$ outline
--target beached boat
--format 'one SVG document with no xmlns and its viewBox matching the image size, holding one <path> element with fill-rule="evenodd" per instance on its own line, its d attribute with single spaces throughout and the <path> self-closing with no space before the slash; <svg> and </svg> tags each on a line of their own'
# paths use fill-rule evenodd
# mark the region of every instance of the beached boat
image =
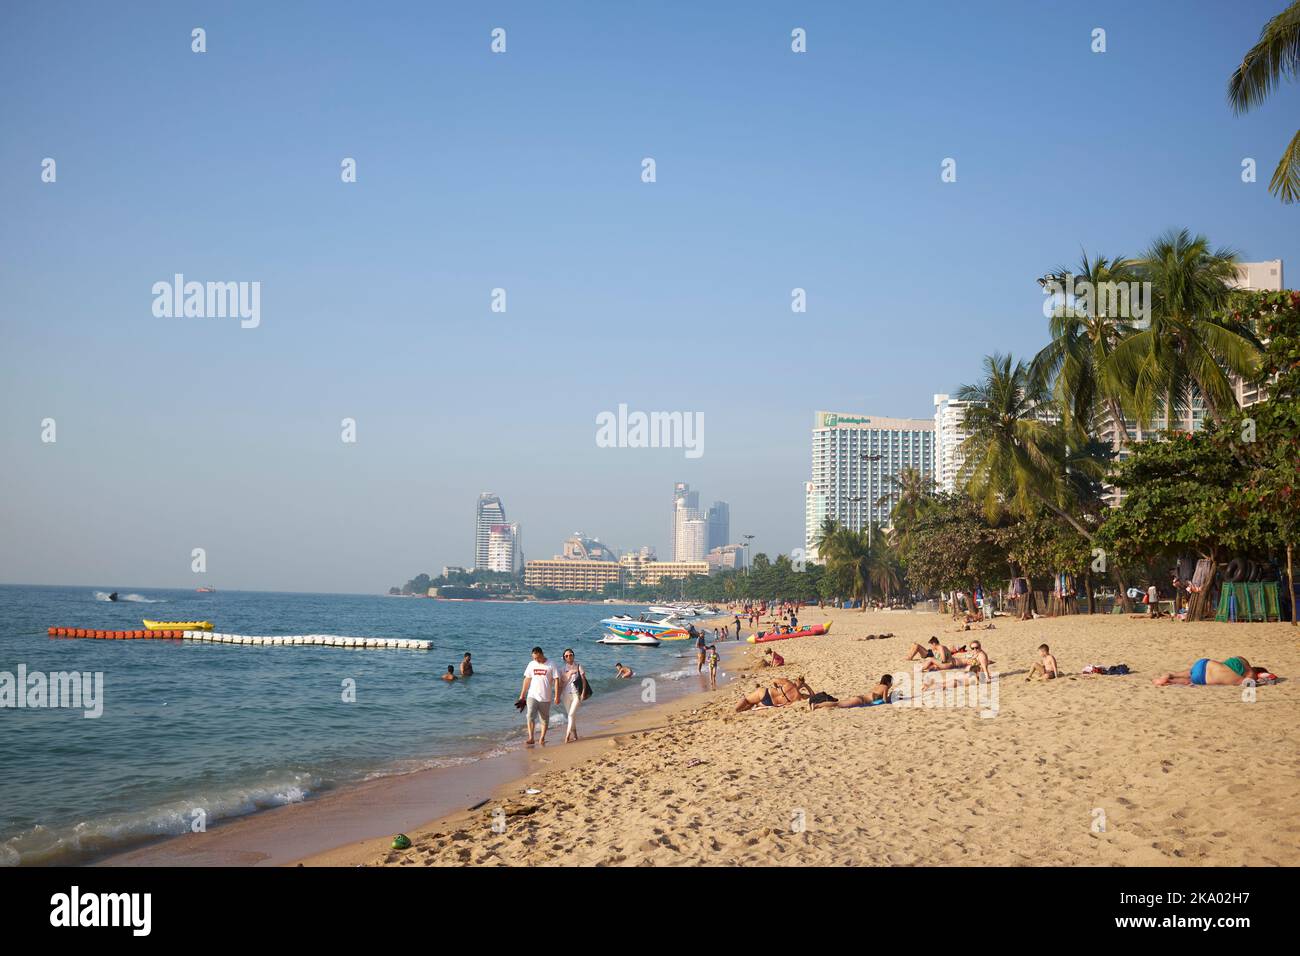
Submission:
<svg viewBox="0 0 1300 956">
<path fill-rule="evenodd" d="M 207 621 L 196 621 L 174 622 L 159 621 L 144 619 L 143 623 L 149 630 L 212 630 L 213 624 Z"/>
<path fill-rule="evenodd" d="M 829 632 L 832 621 L 824 624 L 811 625 L 788 633 L 782 633 L 774 631 L 760 632 L 747 638 L 748 642 L 752 644 L 769 642 L 824 634 Z"/>
</svg>

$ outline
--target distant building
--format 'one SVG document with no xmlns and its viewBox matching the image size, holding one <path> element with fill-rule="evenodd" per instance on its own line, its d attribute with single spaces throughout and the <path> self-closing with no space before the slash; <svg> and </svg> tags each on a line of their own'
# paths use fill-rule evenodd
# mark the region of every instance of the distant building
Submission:
<svg viewBox="0 0 1300 956">
<path fill-rule="evenodd" d="M 612 562 L 617 561 L 617 556 L 613 550 L 596 539 L 585 537 L 582 532 L 575 532 L 563 543 L 562 554 L 556 556 L 557 559 L 574 560 L 586 560 Z"/>
<path fill-rule="evenodd" d="M 885 527 L 899 492 L 894 480 L 904 468 L 914 468 L 924 477 L 933 479 L 935 426 L 931 419 L 898 419 L 817 411 L 812 432 L 812 479 L 805 484 L 805 552 L 810 560 L 817 560 L 815 540 L 826 517 L 851 530 L 866 530 L 871 523 Z"/>
<path fill-rule="evenodd" d="M 706 561 L 711 572 L 740 569 L 743 564 L 743 551 L 741 545 L 726 545 L 710 550 L 706 556 Z"/>
<path fill-rule="evenodd" d="M 552 588 L 556 590 L 584 592 L 588 593 L 599 592 L 608 584 L 620 582 L 622 572 L 619 562 L 603 560 L 568 559 L 559 557 L 548 560 L 530 560 L 525 563 L 525 586 L 532 588 Z"/>
<path fill-rule="evenodd" d="M 707 562 L 663 562 L 643 560 L 640 554 L 628 554 L 616 561 L 555 558 L 550 560 L 528 560 L 525 565 L 525 585 L 534 588 L 551 588 L 556 590 L 593 593 L 602 591 L 607 585 L 621 583 L 629 587 L 641 584 L 656 586 L 666 579 L 674 579 L 710 573 Z"/>
<path fill-rule="evenodd" d="M 1238 265 L 1238 276 L 1235 285 L 1240 289 L 1264 291 L 1280 291 L 1284 288 L 1283 279 L 1283 264 L 1281 258 L 1257 263 L 1242 263 Z M 1238 404 L 1243 407 L 1255 404 L 1266 397 L 1266 389 L 1246 382 L 1234 373 L 1231 377 Z"/>
<path fill-rule="evenodd" d="M 491 526 L 489 532 L 487 571 L 516 574 L 520 568 L 521 551 L 519 525 L 514 524 L 496 524 Z"/>
<path fill-rule="evenodd" d="M 492 526 L 506 524 L 506 515 L 500 498 L 493 493 L 485 492 L 479 495 L 476 511 L 475 534 L 475 570 L 489 570 L 489 540 Z"/>
<path fill-rule="evenodd" d="M 689 577 L 695 575 L 708 575 L 710 566 L 704 561 L 681 561 L 663 562 L 642 560 L 640 555 L 624 555 L 620 560 L 620 564 L 625 570 L 624 582 L 629 586 L 638 584 L 657 586 L 665 579 L 676 579 Z"/>
<path fill-rule="evenodd" d="M 674 560 L 691 562 L 704 560 L 707 551 L 708 523 L 704 516 L 685 518 L 680 522 L 674 554 Z"/>
<path fill-rule="evenodd" d="M 460 566 L 444 566 L 442 569 L 441 575 L 444 579 L 449 578 L 454 574 L 463 574 L 468 573 L 468 569 Z"/>
<path fill-rule="evenodd" d="M 934 430 L 934 475 L 936 490 L 951 493 L 956 491 L 957 479 L 965 458 L 960 447 L 969 434 L 963 424 L 965 412 L 970 403 L 952 399 L 946 394 L 935 394 L 933 399 L 935 411 Z"/>
<path fill-rule="evenodd" d="M 672 537 L 672 556 L 674 560 L 687 560 L 692 556 L 695 545 L 696 528 L 687 529 L 686 523 L 705 518 L 704 514 L 699 509 L 699 491 L 691 491 L 687 483 L 679 482 L 674 485 Z M 701 559 L 707 546 L 698 552 Z M 707 544 L 707 530 L 704 539 L 702 544 Z"/>
<path fill-rule="evenodd" d="M 706 550 L 710 552 L 730 543 L 730 516 L 728 503 L 721 501 L 715 501 L 707 511 L 707 531 Z"/>
</svg>

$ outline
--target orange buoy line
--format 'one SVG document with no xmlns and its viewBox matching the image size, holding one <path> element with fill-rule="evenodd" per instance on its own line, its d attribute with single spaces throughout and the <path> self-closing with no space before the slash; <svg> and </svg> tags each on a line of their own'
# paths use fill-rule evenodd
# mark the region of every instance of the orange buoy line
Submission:
<svg viewBox="0 0 1300 956">
<path fill-rule="evenodd" d="M 48 634 L 52 637 L 123 640 L 132 639 L 182 639 L 184 632 L 179 630 L 134 630 L 128 631 L 59 627 L 48 627 Z"/>
</svg>

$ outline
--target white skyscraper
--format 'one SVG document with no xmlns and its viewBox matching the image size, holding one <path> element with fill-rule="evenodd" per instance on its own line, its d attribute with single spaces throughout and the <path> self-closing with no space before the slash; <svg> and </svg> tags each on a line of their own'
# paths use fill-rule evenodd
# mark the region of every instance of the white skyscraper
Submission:
<svg viewBox="0 0 1300 956">
<path fill-rule="evenodd" d="M 951 399 L 948 394 L 934 394 L 935 417 L 934 422 L 934 452 L 935 484 L 937 490 L 951 493 L 956 490 L 956 481 L 964 460 L 960 447 L 969 434 L 962 424 L 965 410 L 969 403 Z"/>
<path fill-rule="evenodd" d="M 894 478 L 905 468 L 914 468 L 926 477 L 934 478 L 934 421 L 927 419 L 900 419 L 850 415 L 818 411 L 812 432 L 812 479 L 805 484 L 805 550 L 810 559 L 816 559 L 815 541 L 822 522 L 828 517 L 853 530 L 865 530 L 871 522 L 885 527 L 898 496 Z"/>
<path fill-rule="evenodd" d="M 707 518 L 698 515 L 685 518 L 680 522 L 679 530 L 675 544 L 675 561 L 704 561 L 708 551 L 707 543 L 708 529 Z"/>
<path fill-rule="evenodd" d="M 693 552 L 693 537 L 689 537 L 685 522 L 706 517 L 699 508 L 699 491 L 691 491 L 687 483 L 679 482 L 674 485 L 672 537 L 672 561 L 702 560 L 707 548 L 700 552 L 700 557 L 696 558 L 685 557 L 687 553 Z M 695 533 L 691 528 L 690 535 Z"/>
<path fill-rule="evenodd" d="M 492 525 L 506 525 L 506 518 L 501 500 L 497 495 L 486 492 L 480 494 L 477 502 L 475 536 L 475 570 L 489 570 L 489 544 Z"/>
<path fill-rule="evenodd" d="M 520 568 L 521 551 L 520 547 L 519 524 L 495 524 L 490 526 L 488 543 L 487 570 L 515 574 Z"/>
</svg>

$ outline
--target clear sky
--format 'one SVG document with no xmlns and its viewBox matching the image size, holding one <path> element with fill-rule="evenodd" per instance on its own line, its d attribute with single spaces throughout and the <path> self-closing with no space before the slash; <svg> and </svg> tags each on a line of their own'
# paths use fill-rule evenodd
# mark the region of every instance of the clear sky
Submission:
<svg viewBox="0 0 1300 956">
<path fill-rule="evenodd" d="M 814 410 L 930 418 L 932 395 L 974 380 L 985 352 L 1034 353 L 1046 336 L 1036 276 L 1089 252 L 1132 255 L 1168 226 L 1186 226 L 1255 260 L 1277 258 L 1300 270 L 1300 211 L 1267 195 L 1267 178 L 1296 126 L 1300 86 L 1283 87 L 1259 112 L 1234 118 L 1225 102 L 1226 77 L 1283 1 L 1121 3 L 79 3 L 4 5 L 0 25 L 0 582 L 371 591 L 472 559 L 474 502 L 483 489 L 499 493 L 530 557 L 548 557 L 578 528 L 621 549 L 653 544 L 666 554 L 674 480 L 731 503 L 733 532 L 772 554 L 800 546 Z M 154 317 L 152 285 L 179 272 L 191 280 L 261 282 L 261 326 L 243 330 L 236 319 Z M 595 416 L 623 402 L 634 410 L 703 412 L 704 452 L 596 447 Z M 192 548 L 207 549 L 207 577 L 190 573 Z M 1259 183 L 1241 182 L 1242 158 L 1258 160 Z M 792 288 L 807 289 L 808 312 L 791 313 Z M 807 54 L 790 51 L 793 28 L 807 29 Z M 191 52 L 192 28 L 207 29 L 207 53 Z M 492 28 L 506 29 L 507 53 L 490 52 Z M 340 181 L 343 158 L 357 159 L 357 183 Z M 507 312 L 490 311 L 492 288 L 507 290 Z M 341 419 L 357 420 L 357 442 L 341 441 Z M 1106 53 L 1090 52 L 1094 27 L 1106 29 Z M 657 182 L 641 182 L 642 158 L 656 160 Z M 957 182 L 941 183 L 940 164 L 955 158 Z M 44 158 L 56 159 L 57 182 L 40 181 Z M 55 419 L 57 442 L 41 442 L 44 418 Z"/>
</svg>

